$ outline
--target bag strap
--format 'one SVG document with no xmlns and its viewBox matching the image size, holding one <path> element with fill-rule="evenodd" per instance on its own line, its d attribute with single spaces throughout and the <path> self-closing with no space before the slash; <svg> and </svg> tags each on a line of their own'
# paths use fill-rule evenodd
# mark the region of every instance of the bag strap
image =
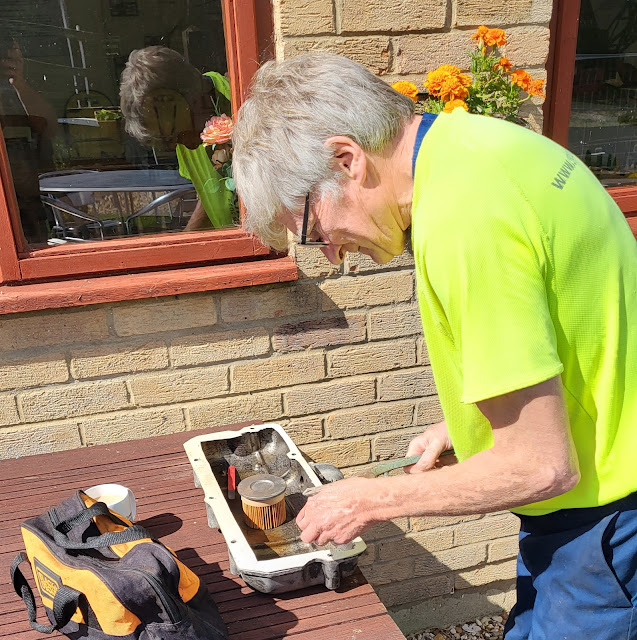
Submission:
<svg viewBox="0 0 637 640">
<path fill-rule="evenodd" d="M 54 509 L 49 510 L 49 517 L 54 525 L 53 536 L 56 544 L 65 549 L 72 550 L 78 550 L 97 549 L 144 539 L 154 539 L 150 532 L 140 525 L 133 525 L 129 526 L 110 512 L 104 503 L 98 502 L 89 507 L 84 509 L 74 516 L 60 523 Z M 116 532 L 108 532 L 90 539 L 86 542 L 76 542 L 69 539 L 68 534 L 74 527 L 87 522 L 99 515 L 109 516 L 117 524 L 124 525 L 126 529 Z"/>
<path fill-rule="evenodd" d="M 48 634 L 67 625 L 78 608 L 82 593 L 62 584 L 55 594 L 53 601 L 53 613 L 55 624 L 51 625 L 44 625 L 37 622 L 36 602 L 32 590 L 23 574 L 18 567 L 23 562 L 29 560 L 24 552 L 19 552 L 13 562 L 10 569 L 11 579 L 16 592 L 24 601 L 27 611 L 30 626 L 37 631 Z"/>
</svg>

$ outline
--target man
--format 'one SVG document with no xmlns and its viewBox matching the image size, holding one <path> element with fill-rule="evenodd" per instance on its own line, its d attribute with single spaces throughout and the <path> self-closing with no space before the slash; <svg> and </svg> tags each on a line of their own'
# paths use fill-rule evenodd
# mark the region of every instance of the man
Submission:
<svg viewBox="0 0 637 640">
<path fill-rule="evenodd" d="M 517 125 L 456 110 L 449 114 L 414 116 L 412 103 L 352 60 L 319 52 L 261 67 L 249 98 L 240 111 L 234 133 L 234 175 L 246 208 L 246 226 L 268 243 L 284 248 L 286 229 L 301 236 L 300 242 L 320 242 L 329 261 L 339 264 L 347 252 L 362 252 L 381 264 L 400 254 L 410 225 L 416 269 L 418 298 L 428 348 L 445 419 L 412 441 L 406 455 L 423 454 L 407 475 L 374 479 L 352 478 L 327 486 L 309 500 L 297 519 L 304 541 L 345 543 L 377 522 L 397 517 L 484 513 L 511 507 L 522 519 L 517 603 L 508 623 L 506 640 L 637 638 L 637 623 L 630 621 L 637 596 L 637 481 L 633 459 L 637 444 L 637 245 L 621 212 L 583 163 L 552 141 Z M 459 464 L 438 466 L 439 455 L 453 445 Z"/>
<path fill-rule="evenodd" d="M 227 188 L 218 169 L 227 159 L 227 150 L 218 149 L 210 160 L 200 137 L 206 122 L 215 113 L 230 112 L 230 91 L 228 78 L 216 72 L 201 73 L 184 59 L 178 52 L 164 46 L 151 46 L 131 52 L 122 75 L 120 90 L 121 109 L 126 119 L 126 131 L 132 137 L 145 144 L 164 150 L 176 150 L 180 174 L 185 178 L 192 181 L 198 196 L 196 208 L 184 230 L 189 231 L 214 227 L 225 227 L 233 224 L 234 194 Z"/>
</svg>

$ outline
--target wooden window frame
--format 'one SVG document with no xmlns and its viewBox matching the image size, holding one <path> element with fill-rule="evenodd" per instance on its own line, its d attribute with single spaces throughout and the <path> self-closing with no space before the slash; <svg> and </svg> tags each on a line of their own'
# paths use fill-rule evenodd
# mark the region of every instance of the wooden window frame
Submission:
<svg viewBox="0 0 637 640">
<path fill-rule="evenodd" d="M 544 134 L 566 147 L 568 146 L 568 130 L 570 117 L 581 0 L 555 0 L 550 28 L 550 48 L 547 69 L 548 98 L 544 106 Z M 633 232 L 637 238 L 637 186 L 626 186 L 607 189 L 626 217 Z"/>
<path fill-rule="evenodd" d="M 46 308 L 71 306 L 171 294 L 293 280 L 298 277 L 296 267 L 291 258 L 274 253 L 239 228 L 193 232 L 185 234 L 170 233 L 73 245 L 69 244 L 33 250 L 27 246 L 22 233 L 19 211 L 4 139 L 0 131 L 0 286 L 0 314 Z M 245 97 L 250 81 L 272 40 L 271 5 L 267 0 L 221 0 L 228 67 L 232 90 L 232 100 L 236 111 Z"/>
</svg>

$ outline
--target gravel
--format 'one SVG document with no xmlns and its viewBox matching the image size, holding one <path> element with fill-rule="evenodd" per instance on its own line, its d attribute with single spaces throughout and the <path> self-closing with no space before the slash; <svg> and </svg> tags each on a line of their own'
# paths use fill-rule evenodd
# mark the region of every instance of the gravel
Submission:
<svg viewBox="0 0 637 640">
<path fill-rule="evenodd" d="M 443 629 L 429 629 L 407 636 L 407 640 L 502 640 L 503 636 L 504 624 L 507 618 L 507 614 L 503 613 L 502 615 L 488 616 L 460 625 L 456 625 Z"/>
</svg>

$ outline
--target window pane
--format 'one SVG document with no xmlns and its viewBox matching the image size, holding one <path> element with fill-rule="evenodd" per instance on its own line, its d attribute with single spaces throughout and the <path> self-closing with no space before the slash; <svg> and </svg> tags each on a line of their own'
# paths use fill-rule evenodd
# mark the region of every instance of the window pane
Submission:
<svg viewBox="0 0 637 640">
<path fill-rule="evenodd" d="M 25 236 L 32 248 L 70 242 L 101 241 L 116 237 L 234 226 L 238 213 L 231 168 L 231 153 L 227 121 L 216 121 L 203 145 L 201 135 L 209 118 L 231 113 L 230 97 L 220 0 L 14 0 L 0 4 L 0 120 L 12 171 Z"/>
<path fill-rule="evenodd" d="M 569 148 L 590 166 L 602 183 L 609 187 L 637 183 L 637 3 L 631 0 L 582 0 L 581 7 L 569 134 Z"/>
</svg>

